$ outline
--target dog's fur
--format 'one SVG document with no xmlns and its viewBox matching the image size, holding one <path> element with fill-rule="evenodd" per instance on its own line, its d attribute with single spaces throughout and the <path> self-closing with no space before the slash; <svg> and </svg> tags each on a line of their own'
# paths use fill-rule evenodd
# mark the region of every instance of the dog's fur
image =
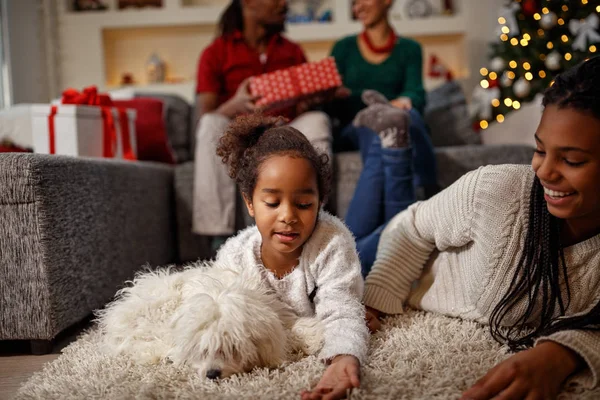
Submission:
<svg viewBox="0 0 600 400">
<path fill-rule="evenodd" d="M 104 309 L 97 312 L 99 326 L 103 330 L 105 349 L 112 354 L 129 354 L 134 361 L 142 363 L 157 363 L 169 360 L 177 364 L 185 364 L 197 369 L 199 373 L 210 378 L 223 378 L 238 373 L 249 371 L 256 367 L 274 367 L 291 360 L 299 353 L 314 354 L 321 348 L 323 337 L 322 326 L 316 318 L 299 318 L 277 297 L 258 268 L 237 269 L 215 264 L 198 263 L 182 271 L 175 271 L 170 268 L 139 274 L 128 286 L 117 293 L 117 298 Z"/>
</svg>

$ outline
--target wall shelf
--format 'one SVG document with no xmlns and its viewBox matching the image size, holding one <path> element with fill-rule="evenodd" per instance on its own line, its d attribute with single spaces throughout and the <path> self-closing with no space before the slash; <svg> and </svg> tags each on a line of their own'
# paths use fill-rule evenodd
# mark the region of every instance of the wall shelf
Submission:
<svg viewBox="0 0 600 400">
<path fill-rule="evenodd" d="M 57 9 L 61 60 L 58 66 L 60 77 L 60 87 L 82 87 L 94 84 L 103 89 L 118 87 L 123 74 L 130 73 L 139 84 L 136 88 L 154 90 L 164 89 L 170 92 L 189 93 L 186 97 L 193 96 L 193 85 L 198 58 L 203 48 L 214 38 L 217 22 L 228 1 L 224 0 L 163 0 L 163 8 L 126 9 L 117 10 L 117 0 L 109 0 L 109 9 L 105 11 L 75 12 L 63 6 Z M 469 27 L 466 14 L 461 6 L 465 0 L 456 0 L 457 14 L 449 16 L 441 15 L 422 19 L 402 20 L 393 15 L 392 22 L 399 35 L 417 38 L 423 46 L 426 58 L 429 54 L 442 55 L 457 77 L 464 76 L 467 70 L 465 58 L 465 40 Z M 286 36 L 302 45 L 309 59 L 320 59 L 328 54 L 333 42 L 344 36 L 361 32 L 361 23 L 351 20 L 351 0 L 331 0 L 334 21 L 318 23 L 288 23 Z M 147 86 L 144 64 L 152 53 L 156 53 L 167 62 L 167 77 L 184 80 L 184 84 L 164 84 Z"/>
</svg>

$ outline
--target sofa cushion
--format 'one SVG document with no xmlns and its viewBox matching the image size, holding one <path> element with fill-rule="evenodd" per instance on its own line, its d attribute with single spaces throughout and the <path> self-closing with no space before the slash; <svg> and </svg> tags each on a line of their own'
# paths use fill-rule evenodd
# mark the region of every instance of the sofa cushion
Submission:
<svg viewBox="0 0 600 400">
<path fill-rule="evenodd" d="M 164 105 L 164 118 L 169 142 L 174 154 L 175 160 L 178 164 L 193 159 L 194 150 L 192 144 L 192 137 L 194 134 L 194 129 L 192 126 L 192 119 L 191 106 L 182 98 L 176 95 L 171 95 L 156 93 L 136 93 L 136 98 L 145 97 L 155 98 L 161 100 Z"/>
<path fill-rule="evenodd" d="M 135 125 L 136 129 L 137 153 L 139 160 L 148 161 L 155 161 L 173 164 L 175 161 L 168 143 L 165 125 L 163 118 L 163 102 L 157 99 L 143 98 L 128 100 L 114 100 L 114 104 L 119 107 L 129 108 L 136 110 L 137 114 Z"/>
<path fill-rule="evenodd" d="M 464 145 L 467 144 L 481 144 L 481 137 L 472 129 L 472 121 L 470 117 L 465 97 L 459 84 L 455 81 L 451 81 L 427 93 L 427 104 L 424 115 L 424 119 L 430 129 L 432 142 L 435 147 Z"/>
</svg>

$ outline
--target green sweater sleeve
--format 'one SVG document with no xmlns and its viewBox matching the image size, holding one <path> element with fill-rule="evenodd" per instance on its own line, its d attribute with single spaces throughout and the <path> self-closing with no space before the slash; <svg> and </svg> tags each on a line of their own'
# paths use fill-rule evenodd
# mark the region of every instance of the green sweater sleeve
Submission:
<svg viewBox="0 0 600 400">
<path fill-rule="evenodd" d="M 426 96 L 423 84 L 423 59 L 421 46 L 416 42 L 412 42 L 410 47 L 407 52 L 407 59 L 405 80 L 405 84 L 403 90 L 398 97 L 406 96 L 412 99 L 413 107 L 423 114 L 426 101 Z"/>
</svg>

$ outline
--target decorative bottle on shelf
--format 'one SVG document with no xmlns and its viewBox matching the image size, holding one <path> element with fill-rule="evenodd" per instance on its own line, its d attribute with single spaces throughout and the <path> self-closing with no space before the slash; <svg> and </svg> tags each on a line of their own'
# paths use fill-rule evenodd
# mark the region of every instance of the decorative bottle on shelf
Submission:
<svg viewBox="0 0 600 400">
<path fill-rule="evenodd" d="M 164 61 L 155 53 L 153 53 L 148 60 L 146 67 L 148 83 L 161 83 L 165 81 L 165 74 L 166 66 Z"/>
</svg>

